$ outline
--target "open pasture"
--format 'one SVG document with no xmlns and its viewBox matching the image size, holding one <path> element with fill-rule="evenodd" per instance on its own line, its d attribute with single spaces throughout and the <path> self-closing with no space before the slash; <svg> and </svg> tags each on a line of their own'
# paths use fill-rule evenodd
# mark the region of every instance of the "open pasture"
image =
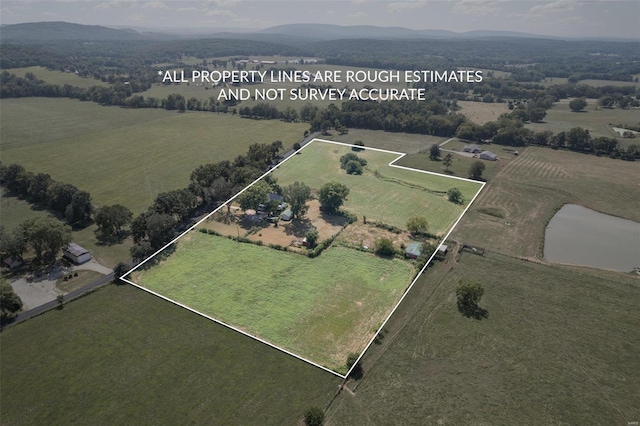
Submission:
<svg viewBox="0 0 640 426">
<path fill-rule="evenodd" d="M 354 129 L 349 129 L 348 133 L 344 135 L 340 135 L 332 129 L 331 134 L 327 136 L 323 136 L 324 139 L 336 141 L 344 143 L 352 144 L 357 141 L 361 141 L 369 147 L 388 150 L 410 154 L 417 153 L 421 151 L 428 152 L 429 147 L 434 144 L 440 144 L 449 138 L 429 135 L 403 133 L 387 132 L 380 130 Z"/>
<path fill-rule="evenodd" d="M 466 116 L 471 121 L 479 125 L 482 125 L 491 121 L 496 121 L 501 114 L 508 113 L 510 112 L 506 103 L 491 103 L 467 101 L 459 101 L 456 102 L 461 108 L 458 112 Z"/>
<path fill-rule="evenodd" d="M 24 77 L 26 73 L 30 73 L 34 74 L 36 78 L 44 81 L 50 84 L 56 84 L 61 86 L 68 85 L 81 88 L 87 88 L 97 86 L 108 87 L 110 84 L 97 79 L 82 77 L 71 72 L 65 72 L 52 70 L 39 66 L 30 66 L 32 67 L 12 68 L 5 70 L 19 77 Z"/>
<path fill-rule="evenodd" d="M 0 390 L 3 424 L 167 424 L 296 424 L 310 405 L 327 406 L 341 381 L 337 377 L 171 304 L 131 286 L 111 285 L 67 304 L 62 310 L 54 310 L 6 329 L 0 335 L 2 362 L 0 366 Z"/>
<path fill-rule="evenodd" d="M 567 203 L 576 204 L 607 214 L 640 222 L 640 187 L 637 183 L 637 177 L 640 172 L 640 164 L 607 158 L 539 147 L 527 147 L 519 156 L 514 158 L 492 178 L 454 231 L 454 238 L 512 256 L 541 257 L 545 227 L 557 210 Z"/>
<path fill-rule="evenodd" d="M 492 161 L 480 160 L 477 158 L 468 157 L 452 153 L 452 163 L 447 173 L 442 161 L 433 161 L 429 158 L 429 154 L 421 153 L 409 155 L 399 160 L 396 164 L 407 167 L 460 177 L 468 178 L 470 166 L 477 161 L 482 161 L 485 165 L 485 169 L 483 173 L 483 178 L 488 180 L 492 178 L 498 171 L 512 160 L 513 154 L 505 151 L 497 146 L 489 144 L 486 148 L 497 154 L 500 158 L 496 161 Z M 442 158 L 446 155 L 447 151 L 442 151 Z M 444 148 L 449 148 L 447 143 Z"/>
<path fill-rule="evenodd" d="M 286 148 L 302 138 L 306 125 L 274 121 L 242 119 L 233 115 L 189 112 L 183 114 L 161 110 L 129 110 L 63 99 L 30 99 L 3 100 L 2 157 L 5 164 L 18 163 L 34 173 L 48 173 L 56 180 L 73 184 L 83 190 L 90 192 L 96 205 L 124 204 L 136 214 L 146 210 L 158 193 L 184 187 L 188 184 L 190 174 L 198 165 L 230 159 L 245 153 L 249 145 L 256 143 L 269 143 L 280 139 Z M 4 111 L 14 119 L 8 121 Z M 98 116 L 97 124 L 91 121 Z M 62 115 L 62 122 L 55 120 Z"/>
<path fill-rule="evenodd" d="M 637 403 L 637 383 L 640 378 L 640 371 L 636 368 L 640 346 L 640 313 L 636 308 L 640 292 L 640 282 L 633 277 L 593 270 L 542 265 L 493 254 L 480 256 L 464 252 L 456 263 L 452 258 L 426 271 L 385 326 L 381 338 L 363 356 L 364 379 L 349 384 L 355 394 L 344 392 L 334 401 L 327 415 L 326 425 L 411 424 L 597 424 L 625 423 L 640 416 L 640 408 Z M 460 281 L 481 283 L 485 290 L 480 306 L 488 311 L 487 319 L 477 320 L 465 317 L 457 310 L 455 288 Z"/>
<path fill-rule="evenodd" d="M 402 260 L 381 258 L 369 253 L 338 247 L 329 248 L 314 260 L 296 253 L 278 251 L 265 246 L 235 242 L 226 238 L 192 232 L 178 241 L 178 248 L 169 258 L 148 270 L 134 272 L 132 280 L 146 288 L 308 359 L 342 374 L 346 373 L 346 360 L 349 353 L 362 351 L 377 329 L 409 284 L 414 270 L 411 264 Z"/>
<path fill-rule="evenodd" d="M 574 112 L 570 110 L 569 105 L 570 99 L 563 99 L 553 105 L 551 109 L 547 110 L 547 114 L 542 123 L 527 123 L 525 127 L 535 131 L 551 130 L 554 134 L 564 131 L 568 131 L 572 128 L 577 127 L 581 127 L 587 129 L 592 137 L 606 136 L 607 137 L 616 138 L 623 147 L 629 144 L 637 143 L 635 139 L 624 139 L 611 128 L 621 123 L 638 125 L 640 122 L 640 114 L 638 110 L 630 109 L 626 110 L 622 109 L 610 109 L 597 107 L 597 99 L 587 99 L 588 106 L 581 112 Z"/>
<path fill-rule="evenodd" d="M 352 151 L 350 147 L 317 141 L 307 146 L 292 158 L 272 173 L 282 187 L 298 180 L 317 190 L 326 182 L 336 181 L 344 184 L 351 189 L 343 208 L 356 214 L 361 221 L 363 215 L 370 221 L 378 221 L 404 229 L 408 219 L 413 216 L 426 216 L 429 223 L 429 232 L 442 235 L 449 229 L 481 187 L 480 183 L 453 179 L 447 177 L 411 171 L 388 165 L 400 155 L 370 150 L 359 151 L 356 155 L 368 161 L 364 175 L 349 175 L 340 168 L 340 157 Z M 447 201 L 446 190 L 456 186 L 462 193 L 465 201 L 465 205 L 458 205 Z"/>
</svg>

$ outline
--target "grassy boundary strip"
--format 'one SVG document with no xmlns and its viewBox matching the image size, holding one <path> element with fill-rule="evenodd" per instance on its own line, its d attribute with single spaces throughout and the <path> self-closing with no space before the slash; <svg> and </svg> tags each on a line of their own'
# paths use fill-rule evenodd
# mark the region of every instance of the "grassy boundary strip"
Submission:
<svg viewBox="0 0 640 426">
<path fill-rule="evenodd" d="M 185 235 L 195 229 L 198 225 L 229 204 L 248 189 L 294 156 L 291 155 L 280 163 L 260 176 L 254 181 L 175 238 L 162 247 L 146 259 L 121 276 L 120 279 L 138 288 L 226 327 L 262 343 L 346 380 L 360 360 L 382 330 L 393 314 L 430 263 L 437 253 L 439 246 L 438 244 L 435 249 L 422 268 L 416 275 L 412 282 L 405 290 L 400 299 L 374 334 L 356 361 L 345 375 L 343 375 L 262 339 L 191 308 L 181 303 L 171 299 L 137 284 L 125 277 L 145 264 Z M 391 154 L 399 156 L 388 164 L 389 166 L 409 171 L 427 174 L 475 183 L 481 185 L 479 189 L 444 237 L 440 244 L 444 243 L 487 183 L 469 179 L 395 165 L 395 163 L 408 154 L 381 149 L 365 147 L 364 149 Z M 300 151 L 316 141 L 349 147 L 363 148 L 363 147 L 345 143 L 315 138 L 303 146 Z"/>
</svg>

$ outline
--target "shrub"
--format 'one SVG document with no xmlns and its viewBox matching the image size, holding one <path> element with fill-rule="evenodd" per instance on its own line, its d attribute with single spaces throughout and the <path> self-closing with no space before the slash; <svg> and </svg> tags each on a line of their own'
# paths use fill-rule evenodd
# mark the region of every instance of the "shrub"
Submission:
<svg viewBox="0 0 640 426">
<path fill-rule="evenodd" d="M 363 173 L 363 168 L 361 164 L 357 161 L 352 160 L 345 164 L 345 170 L 347 174 L 360 175 Z"/>
<path fill-rule="evenodd" d="M 305 413 L 304 418 L 304 422 L 306 426 L 322 426 L 324 423 L 324 413 L 321 408 L 317 407 L 318 406 L 313 406 L 308 409 Z"/>
<path fill-rule="evenodd" d="M 414 216 L 409 218 L 406 225 L 408 230 L 413 234 L 422 234 L 427 232 L 428 228 L 428 222 L 426 218 L 422 216 Z"/>
<path fill-rule="evenodd" d="M 386 256 L 391 256 L 395 254 L 395 249 L 392 241 L 388 238 L 383 237 L 376 239 L 374 246 L 375 248 L 375 253 L 379 255 Z"/>
<path fill-rule="evenodd" d="M 447 192 L 448 196 L 448 200 L 456 204 L 463 204 L 464 200 L 461 191 L 457 188 L 453 187 L 455 188 L 450 188 Z"/>
<path fill-rule="evenodd" d="M 305 237 L 309 245 L 309 248 L 313 248 L 316 244 L 319 236 L 317 229 L 313 228 L 305 233 Z"/>
</svg>

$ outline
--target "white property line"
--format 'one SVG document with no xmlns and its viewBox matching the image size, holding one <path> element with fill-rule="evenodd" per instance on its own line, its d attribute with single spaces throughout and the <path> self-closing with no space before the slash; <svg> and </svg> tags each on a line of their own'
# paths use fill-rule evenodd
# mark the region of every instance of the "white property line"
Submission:
<svg viewBox="0 0 640 426">
<path fill-rule="evenodd" d="M 372 148 L 315 138 L 295 152 L 301 151 L 316 141 L 326 143 L 398 155 L 398 156 L 387 165 L 400 169 L 481 184 L 481 187 L 458 218 L 447 234 L 437 246 L 423 267 L 418 273 L 407 289 L 378 329 L 352 366 L 344 376 L 330 369 L 298 355 L 286 349 L 282 348 L 224 322 L 209 316 L 192 308 L 135 283 L 125 277 L 133 272 L 185 235 L 214 214 L 237 198 L 242 193 L 296 155 L 293 154 L 262 175 L 229 199 L 143 261 L 121 276 L 120 279 L 138 288 L 228 328 L 258 341 L 271 347 L 337 376 L 343 379 L 347 378 L 387 323 L 393 314 L 428 266 L 437 252 L 441 244 L 443 244 L 457 225 L 487 183 L 464 178 L 400 166 L 394 164 L 408 154 L 382 149 Z"/>
</svg>

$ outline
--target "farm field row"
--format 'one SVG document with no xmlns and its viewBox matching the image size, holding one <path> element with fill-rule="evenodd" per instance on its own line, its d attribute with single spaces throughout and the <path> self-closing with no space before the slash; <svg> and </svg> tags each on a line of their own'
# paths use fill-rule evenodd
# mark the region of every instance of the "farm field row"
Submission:
<svg viewBox="0 0 640 426">
<path fill-rule="evenodd" d="M 326 406 L 338 387 L 340 379 L 315 367 L 266 346 L 133 287 L 109 285 L 87 296 L 66 304 L 62 310 L 54 310 L 4 330 L 0 335 L 2 358 L 0 365 L 0 390 L 3 424 L 70 424 L 74 423 L 107 424 L 190 423 L 205 424 L 295 424 L 310 405 Z"/>
<path fill-rule="evenodd" d="M 230 115 L 192 112 L 182 114 L 160 110 L 129 110 L 70 100 L 30 98 L 3 100 L 2 155 L 4 164 L 18 163 L 34 173 L 48 173 L 56 180 L 73 184 L 83 190 L 90 192 L 96 205 L 124 204 L 136 214 L 146 210 L 158 193 L 185 187 L 192 171 L 201 164 L 230 160 L 247 151 L 248 146 L 254 143 L 269 143 L 280 139 L 286 148 L 300 140 L 308 125 L 269 121 L 249 120 Z M 96 129 L 92 120 L 97 116 L 101 117 Z M 60 122 L 56 121 L 60 114 L 70 117 Z M 5 116 L 5 110 L 13 119 Z"/>
<path fill-rule="evenodd" d="M 541 257 L 545 227 L 555 212 L 565 204 L 577 204 L 603 213 L 640 222 L 640 207 L 637 201 L 640 197 L 640 188 L 636 183 L 640 168 L 637 162 L 630 162 L 540 147 L 528 147 L 499 171 L 489 182 L 453 233 L 454 238 L 512 256 Z"/>
<path fill-rule="evenodd" d="M 479 256 L 464 251 L 458 261 L 450 260 L 427 270 L 386 325 L 377 345 L 373 345 L 363 358 L 364 379 L 347 385 L 354 388 L 354 394 L 343 392 L 331 406 L 327 415 L 326 425 L 415 424 L 418 418 L 422 424 L 520 424 L 585 424 L 622 423 L 640 416 L 635 389 L 640 374 L 636 368 L 640 337 L 635 331 L 640 327 L 640 315 L 635 307 L 640 294 L 640 283 L 633 277 L 594 270 L 541 265 L 494 254 Z M 485 290 L 480 306 L 488 311 L 488 319 L 478 320 L 464 317 L 456 308 L 455 289 L 460 281 L 481 283 Z"/>
</svg>

